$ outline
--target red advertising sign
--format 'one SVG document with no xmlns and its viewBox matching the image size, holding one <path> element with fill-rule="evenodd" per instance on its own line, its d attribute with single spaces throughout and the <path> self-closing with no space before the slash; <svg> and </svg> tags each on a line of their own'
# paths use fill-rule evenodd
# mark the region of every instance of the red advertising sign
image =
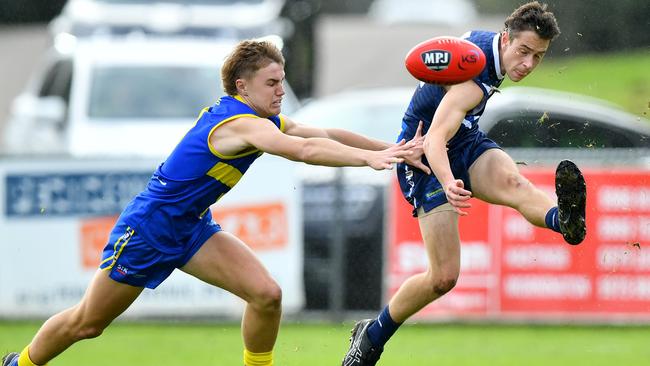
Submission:
<svg viewBox="0 0 650 366">
<path fill-rule="evenodd" d="M 650 238 L 650 172 L 625 170 L 588 170 L 583 172 L 587 183 L 587 238 L 578 246 L 567 245 L 559 234 L 530 224 L 516 211 L 505 207 L 489 205 L 474 199 L 468 216 L 459 218 L 459 227 L 462 246 L 461 253 L 461 273 L 458 284 L 454 290 L 420 312 L 418 316 L 426 318 L 470 316 L 548 318 L 584 317 L 603 320 L 618 317 L 637 317 L 650 318 L 650 246 L 645 247 Z M 388 281 L 388 296 L 392 295 L 409 276 L 426 270 L 427 260 L 416 219 L 410 217 L 410 206 L 404 201 L 395 181 L 392 191 L 391 229 L 392 235 L 389 246 Z M 548 192 L 554 197 L 554 171 L 549 169 L 526 169 L 522 173 L 539 188 Z"/>
</svg>

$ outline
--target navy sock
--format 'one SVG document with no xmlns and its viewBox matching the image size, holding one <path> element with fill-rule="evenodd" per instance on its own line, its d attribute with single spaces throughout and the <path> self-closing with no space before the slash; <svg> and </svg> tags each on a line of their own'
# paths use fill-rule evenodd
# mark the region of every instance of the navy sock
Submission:
<svg viewBox="0 0 650 366">
<path fill-rule="evenodd" d="M 387 305 L 377 318 L 368 328 L 367 334 L 370 341 L 375 347 L 383 347 L 384 345 L 396 331 L 402 323 L 395 323 L 393 319 L 391 318 L 388 305 Z"/>
<path fill-rule="evenodd" d="M 545 220 L 546 226 L 556 232 L 560 233 L 559 219 L 558 210 L 558 206 L 551 208 L 547 213 L 545 217 Z"/>
</svg>

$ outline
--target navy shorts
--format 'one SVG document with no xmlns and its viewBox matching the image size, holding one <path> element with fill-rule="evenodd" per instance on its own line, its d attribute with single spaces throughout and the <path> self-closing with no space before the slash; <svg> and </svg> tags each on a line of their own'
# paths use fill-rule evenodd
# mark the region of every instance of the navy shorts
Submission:
<svg viewBox="0 0 650 366">
<path fill-rule="evenodd" d="M 397 174 L 398 180 L 402 193 L 405 198 L 413 207 L 413 216 L 417 217 L 417 208 L 422 207 L 425 213 L 447 202 L 446 196 L 441 184 L 433 174 L 428 175 L 423 172 L 404 163 L 397 164 Z M 473 138 L 460 145 L 449 147 L 448 154 L 451 169 L 455 178 L 463 180 L 465 189 L 471 190 L 471 187 L 468 170 L 472 163 L 482 154 L 489 149 L 496 148 L 500 148 L 499 145 L 487 137 L 482 131 L 478 131 Z"/>
<path fill-rule="evenodd" d="M 140 287 L 155 288 L 163 282 L 174 270 L 186 264 L 205 242 L 209 238 L 215 233 L 221 231 L 221 227 L 211 220 L 204 223 L 198 228 L 202 231 L 198 236 L 199 240 L 187 244 L 184 251 L 172 254 L 161 252 L 149 244 L 122 220 L 118 220 L 110 235 L 108 243 L 103 251 L 99 269 L 109 271 L 109 277 L 118 282 Z"/>
</svg>

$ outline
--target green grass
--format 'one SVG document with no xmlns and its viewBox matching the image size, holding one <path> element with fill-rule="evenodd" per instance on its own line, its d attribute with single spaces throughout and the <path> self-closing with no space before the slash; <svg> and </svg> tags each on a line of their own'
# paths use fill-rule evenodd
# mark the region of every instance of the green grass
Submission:
<svg viewBox="0 0 650 366">
<path fill-rule="evenodd" d="M 577 366 L 646 365 L 650 364 L 650 327 L 575 326 L 443 325 L 405 325 L 389 343 L 379 365 L 418 365 L 455 366 L 476 365 Z M 174 365 L 241 365 L 241 343 L 238 324 L 137 324 L 117 323 L 109 328 L 100 338 L 80 342 L 49 364 L 53 366 L 66 366 L 91 365 L 95 366 L 132 365 L 145 366 Z M 283 324 L 275 351 L 275 365 L 338 365 L 346 349 L 350 325 L 307 325 L 295 324 Z M 0 350 L 20 350 L 30 339 L 39 326 L 34 323 L 0 322 Z"/>
<path fill-rule="evenodd" d="M 650 60 L 650 50 L 641 50 L 637 51 L 617 54 L 590 55 L 575 57 L 554 58 L 550 57 L 544 60 L 532 74 L 518 84 L 522 86 L 533 86 L 573 92 L 596 97 L 615 103 L 633 114 L 650 118 L 650 74 L 649 70 Z M 516 84 L 506 79 L 503 87 Z"/>
</svg>

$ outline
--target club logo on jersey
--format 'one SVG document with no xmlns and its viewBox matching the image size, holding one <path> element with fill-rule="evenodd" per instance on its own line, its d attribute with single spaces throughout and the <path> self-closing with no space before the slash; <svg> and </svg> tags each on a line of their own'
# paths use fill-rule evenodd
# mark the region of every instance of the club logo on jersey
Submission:
<svg viewBox="0 0 650 366">
<path fill-rule="evenodd" d="M 474 50 L 469 50 L 469 54 L 461 55 L 461 59 L 458 63 L 458 68 L 462 70 L 466 70 L 467 69 L 463 67 L 463 64 L 473 64 L 477 62 L 480 56 L 479 55 L 478 51 Z"/>
<path fill-rule="evenodd" d="M 440 71 L 444 70 L 448 68 L 450 62 L 451 56 L 450 52 L 443 50 L 432 50 L 421 53 L 421 57 L 423 62 L 428 69 L 435 71 Z"/>
</svg>

